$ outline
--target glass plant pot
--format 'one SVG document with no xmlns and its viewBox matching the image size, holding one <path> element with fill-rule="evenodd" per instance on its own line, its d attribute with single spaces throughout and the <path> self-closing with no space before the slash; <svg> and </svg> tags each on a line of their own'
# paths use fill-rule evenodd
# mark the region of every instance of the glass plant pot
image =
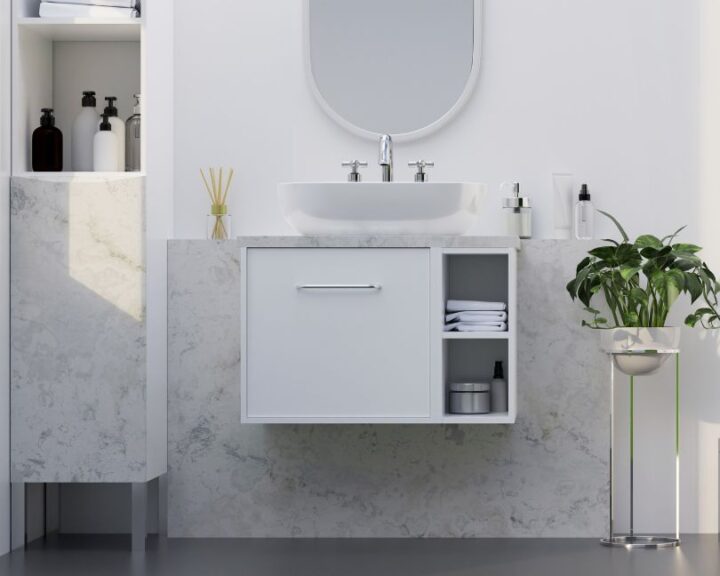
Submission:
<svg viewBox="0 0 720 576">
<path fill-rule="evenodd" d="M 613 360 L 616 368 L 625 374 L 632 376 L 647 375 L 657 372 L 670 356 L 679 352 L 681 329 L 677 327 L 647 328 L 640 327 L 628 327 L 603 330 L 601 339 L 603 351 L 613 356 Z"/>
<path fill-rule="evenodd" d="M 211 213 L 207 217 L 207 238 L 214 240 L 226 240 L 232 237 L 232 221 L 231 217 L 227 212 L 227 206 L 212 206 Z"/>
</svg>

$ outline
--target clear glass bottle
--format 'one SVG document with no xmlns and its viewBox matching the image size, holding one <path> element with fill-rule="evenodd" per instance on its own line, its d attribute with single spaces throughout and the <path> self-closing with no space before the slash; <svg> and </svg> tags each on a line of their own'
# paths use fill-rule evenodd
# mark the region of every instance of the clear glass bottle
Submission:
<svg viewBox="0 0 720 576">
<path fill-rule="evenodd" d="M 125 145 L 125 169 L 129 172 L 137 172 L 141 171 L 141 94 L 135 94 L 136 103 L 134 107 L 133 114 L 126 122 L 126 127 L 125 136 L 126 140 Z"/>
<path fill-rule="evenodd" d="M 589 192 L 587 184 L 583 184 L 575 208 L 575 235 L 577 239 L 584 240 L 594 239 L 594 207 L 591 201 L 591 196 Z"/>
</svg>

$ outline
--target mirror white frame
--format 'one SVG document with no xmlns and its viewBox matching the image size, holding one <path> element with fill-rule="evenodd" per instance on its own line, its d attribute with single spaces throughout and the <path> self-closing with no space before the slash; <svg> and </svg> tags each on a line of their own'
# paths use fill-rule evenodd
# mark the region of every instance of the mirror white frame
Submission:
<svg viewBox="0 0 720 576">
<path fill-rule="evenodd" d="M 415 140 L 431 134 L 449 123 L 470 99 L 479 78 L 482 52 L 483 0 L 474 0 L 474 33 L 472 65 L 466 84 L 460 96 L 451 109 L 432 123 L 415 131 L 392 134 L 393 139 L 398 142 Z M 339 125 L 357 136 L 369 139 L 376 140 L 382 134 L 367 130 L 354 124 L 336 112 L 323 95 L 317 84 L 313 70 L 311 57 L 310 20 L 310 0 L 303 0 L 303 29 L 304 49 L 303 53 L 306 77 L 315 98 L 325 113 Z"/>
</svg>

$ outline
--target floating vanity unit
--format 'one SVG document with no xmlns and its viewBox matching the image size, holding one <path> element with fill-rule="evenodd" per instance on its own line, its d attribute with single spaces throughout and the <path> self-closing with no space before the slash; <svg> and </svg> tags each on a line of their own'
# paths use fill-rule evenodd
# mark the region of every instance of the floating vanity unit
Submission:
<svg viewBox="0 0 720 576">
<path fill-rule="evenodd" d="M 241 305 L 242 344 L 241 383 L 241 422 L 246 423 L 470 423 L 505 424 L 514 423 L 517 411 L 516 324 L 516 257 L 520 244 L 516 238 L 493 238 L 413 236 L 240 238 L 240 258 L 242 274 Z M 494 362 L 503 361 L 508 384 L 508 412 L 458 416 L 450 413 L 449 384 L 470 381 L 491 381 Z M 448 299 L 507 302 L 508 331 L 463 333 L 445 332 L 445 306 Z"/>
</svg>

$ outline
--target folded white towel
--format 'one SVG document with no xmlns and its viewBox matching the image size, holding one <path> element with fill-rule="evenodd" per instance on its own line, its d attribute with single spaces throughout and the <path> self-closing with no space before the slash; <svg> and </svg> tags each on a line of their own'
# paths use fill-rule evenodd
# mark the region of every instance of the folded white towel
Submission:
<svg viewBox="0 0 720 576">
<path fill-rule="evenodd" d="M 110 7 L 100 6 L 89 6 L 83 5 L 41 2 L 39 12 L 41 18 L 70 18 L 127 19 L 136 18 L 140 15 L 137 10 L 129 8 Z"/>
<path fill-rule="evenodd" d="M 446 315 L 446 322 L 458 321 L 463 322 L 479 322 L 488 321 L 503 322 L 507 321 L 508 316 L 506 312 L 492 311 L 467 311 L 465 312 L 457 312 Z"/>
<path fill-rule="evenodd" d="M 136 8 L 138 5 L 138 0 L 43 0 L 46 2 L 55 4 L 59 3 L 64 4 L 74 4 L 90 6 L 123 7 L 121 8 Z"/>
<path fill-rule="evenodd" d="M 505 311 L 507 307 L 506 303 L 498 302 L 472 301 L 458 300 L 449 300 L 447 303 L 447 312 L 479 311 Z"/>
<path fill-rule="evenodd" d="M 503 322 L 493 323 L 477 323 L 456 322 L 445 325 L 444 331 L 448 332 L 452 331 L 465 332 L 507 332 L 507 324 Z"/>
</svg>

